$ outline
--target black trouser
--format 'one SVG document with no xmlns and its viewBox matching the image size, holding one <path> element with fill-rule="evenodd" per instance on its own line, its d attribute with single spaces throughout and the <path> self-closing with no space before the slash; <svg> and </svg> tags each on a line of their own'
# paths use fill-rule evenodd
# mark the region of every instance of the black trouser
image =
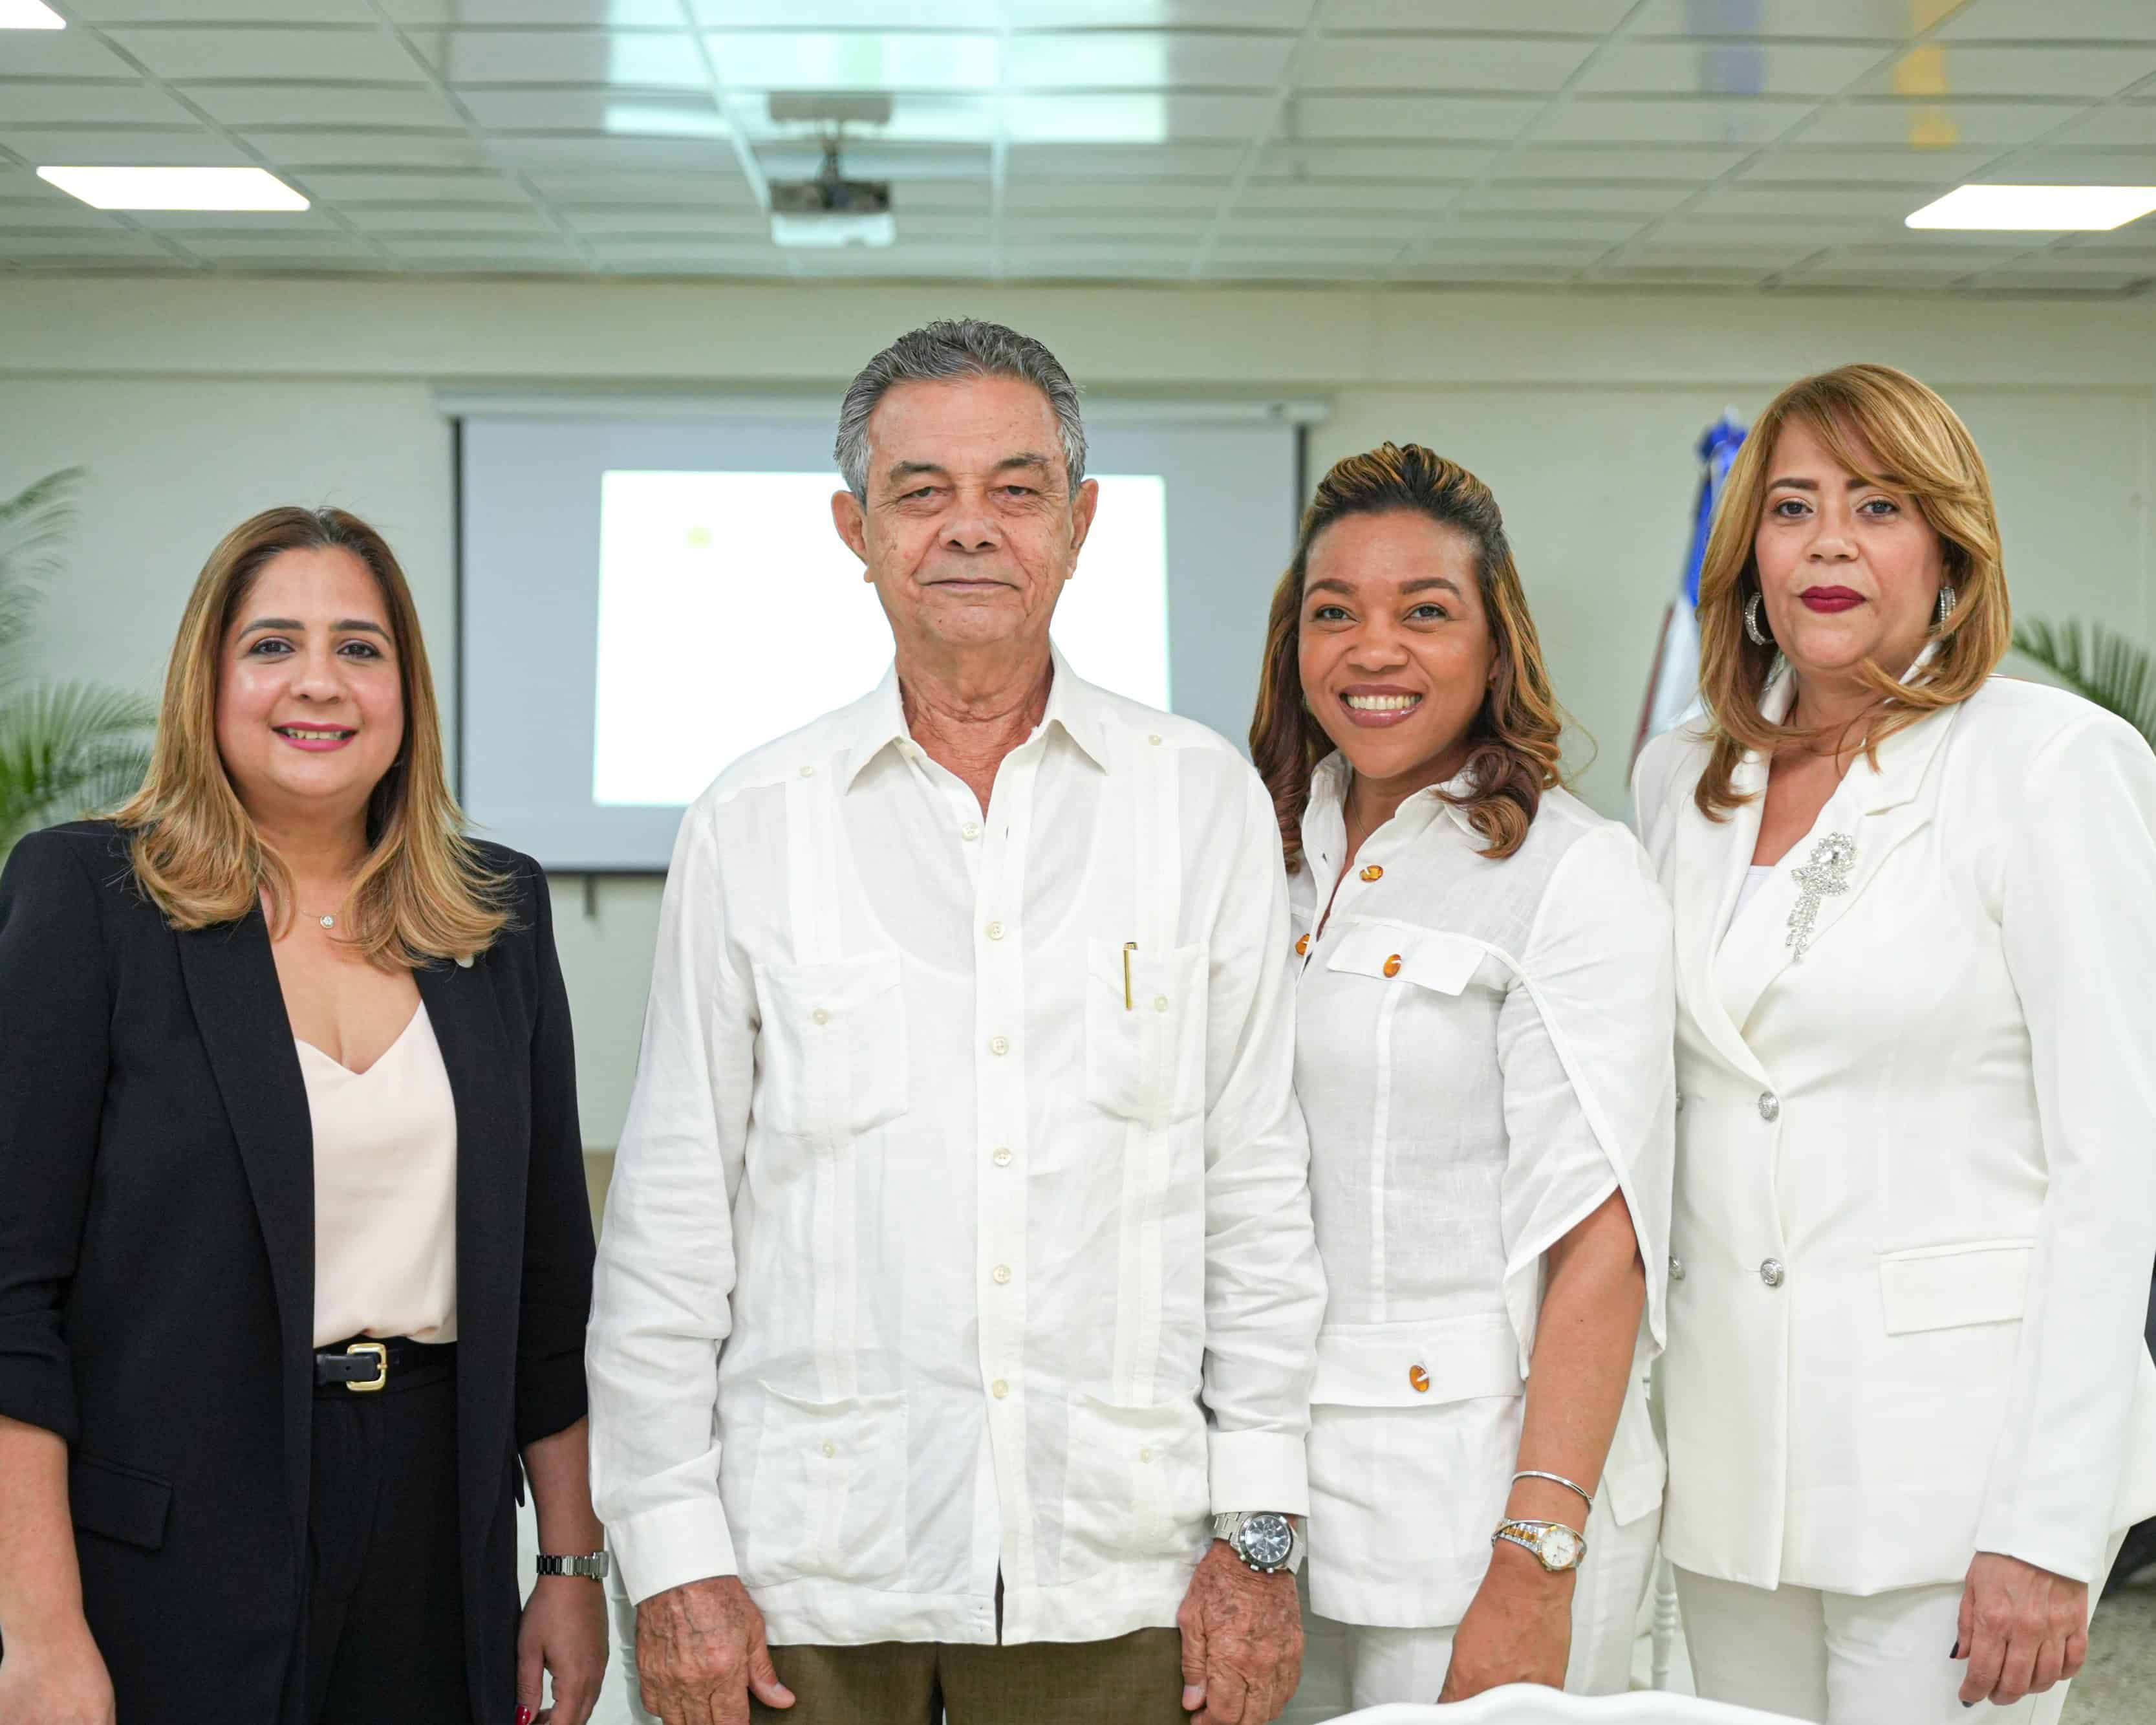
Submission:
<svg viewBox="0 0 2156 1725">
<path fill-rule="evenodd" d="M 306 1654 L 308 1717 L 320 1725 L 471 1725 L 459 1557 L 454 1354 L 445 1348 L 423 1367 L 398 1374 L 379 1392 L 355 1393 L 338 1384 L 317 1387 L 314 1405 Z"/>
</svg>

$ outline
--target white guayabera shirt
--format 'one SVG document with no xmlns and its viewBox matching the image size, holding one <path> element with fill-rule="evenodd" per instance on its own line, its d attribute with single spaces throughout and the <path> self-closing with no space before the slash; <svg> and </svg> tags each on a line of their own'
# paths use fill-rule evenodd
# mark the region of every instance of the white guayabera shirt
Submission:
<svg viewBox="0 0 2156 1725">
<path fill-rule="evenodd" d="M 1674 983 L 1670 913 L 1632 834 L 1559 788 L 1545 792 L 1525 842 L 1509 859 L 1491 860 L 1464 812 L 1430 789 L 1414 795 L 1365 843 L 1333 895 L 1345 853 L 1346 763 L 1337 752 L 1318 766 L 1301 829 L 1306 862 L 1292 880 L 1300 999 L 1296 1088 L 1309 1126 L 1313 1210 L 1330 1293 L 1312 1408 L 1309 1576 L 1314 1607 L 1323 1615 L 1361 1625 L 1436 1628 L 1460 1622 L 1486 1570 L 1515 1468 L 1548 1250 L 1617 1189 L 1625 1194 L 1647 1271 L 1648 1306 L 1633 1381 L 1598 1493 L 1597 1522 L 1630 1522 L 1659 1508 L 1664 1471 L 1642 1389 L 1645 1360 L 1661 1345 L 1674 1132 Z"/>
<path fill-rule="evenodd" d="M 1306 1137 L 1291 1094 L 1293 984 L 1280 963 L 1288 916 L 1273 809 L 1251 770 L 1213 732 L 1083 683 L 1058 660 L 1044 723 L 1000 765 L 989 809 L 910 740 L 896 680 L 730 768 L 685 815 L 668 881 L 638 1081 L 609 1194 L 589 1339 L 595 1499 L 633 1599 L 696 1579 L 738 1572 L 779 1643 L 983 1642 L 1005 1641 L 1096 1640 L 1172 1624 L 1218 1511 L 1307 1508 L 1303 1444 L 1323 1291 L 1307 1205 Z"/>
</svg>

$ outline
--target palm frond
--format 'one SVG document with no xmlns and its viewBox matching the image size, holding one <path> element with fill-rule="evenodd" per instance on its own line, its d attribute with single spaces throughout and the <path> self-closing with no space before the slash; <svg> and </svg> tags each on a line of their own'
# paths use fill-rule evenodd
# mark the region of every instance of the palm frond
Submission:
<svg viewBox="0 0 2156 1725">
<path fill-rule="evenodd" d="M 2156 747 L 2156 656 L 2147 647 L 2100 624 L 2085 626 L 2077 619 L 2056 624 L 2042 619 L 2030 619 L 2015 625 L 2014 649 L 2051 673 L 2066 686 L 2133 725 Z"/>
<path fill-rule="evenodd" d="M 0 501 L 0 583 L 38 579 L 58 572 L 58 548 L 71 531 L 75 519 L 74 491 L 85 470 L 76 467 L 61 470 L 32 483 L 13 496 Z"/>
<path fill-rule="evenodd" d="M 141 736 L 157 718 L 155 703 L 131 692 L 81 684 L 38 686 L 0 702 L 0 850 L 35 826 L 110 805 L 131 791 L 147 768 L 147 750 Z"/>
</svg>

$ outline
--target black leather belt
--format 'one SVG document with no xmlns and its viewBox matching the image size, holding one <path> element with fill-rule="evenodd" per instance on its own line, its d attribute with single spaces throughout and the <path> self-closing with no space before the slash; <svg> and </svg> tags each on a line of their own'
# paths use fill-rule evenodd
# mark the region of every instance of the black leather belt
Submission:
<svg viewBox="0 0 2156 1725">
<path fill-rule="evenodd" d="M 424 1344 L 404 1337 L 361 1337 L 315 1353 L 315 1379 L 317 1393 L 367 1394 L 393 1388 L 409 1389 L 442 1380 L 454 1373 L 455 1344 Z"/>
</svg>

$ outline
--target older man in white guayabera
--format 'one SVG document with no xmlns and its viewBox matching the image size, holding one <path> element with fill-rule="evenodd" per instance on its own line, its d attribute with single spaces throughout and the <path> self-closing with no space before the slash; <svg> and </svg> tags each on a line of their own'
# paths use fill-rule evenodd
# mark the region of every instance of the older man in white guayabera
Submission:
<svg viewBox="0 0 2156 1725">
<path fill-rule="evenodd" d="M 1081 681 L 1050 647 L 1049 623 L 1096 509 L 1075 386 L 1042 343 L 992 323 L 936 322 L 897 340 L 855 378 L 841 406 L 834 518 L 891 622 L 896 662 L 877 689 L 731 766 L 686 814 L 669 878 L 639 1071 L 608 1200 L 589 1343 L 596 1499 L 638 1614 L 635 1653 L 643 1705 L 668 1725 L 793 1718 L 833 1725 L 1264 1725 L 1296 1689 L 1305 1432 L 1323 1291 L 1308 1208 L 1305 1132 L 1293 1100 L 1286 890 L 1272 806 L 1254 773 L 1219 736 Z M 785 612 L 778 588 L 770 645 L 815 678 L 817 619 Z"/>
</svg>

